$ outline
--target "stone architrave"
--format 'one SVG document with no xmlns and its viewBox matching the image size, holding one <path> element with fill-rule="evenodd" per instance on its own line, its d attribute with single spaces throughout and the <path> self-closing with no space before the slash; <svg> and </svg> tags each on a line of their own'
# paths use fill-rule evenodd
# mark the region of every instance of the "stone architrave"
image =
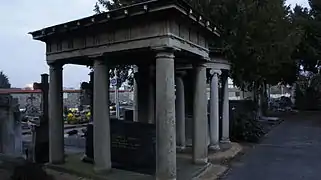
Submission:
<svg viewBox="0 0 321 180">
<path fill-rule="evenodd" d="M 158 49 L 156 57 L 156 132 L 157 136 L 156 145 L 156 180 L 172 180 L 176 179 L 176 143 L 175 120 L 175 90 L 174 61 L 174 55 L 172 51 L 164 49 Z"/>
</svg>

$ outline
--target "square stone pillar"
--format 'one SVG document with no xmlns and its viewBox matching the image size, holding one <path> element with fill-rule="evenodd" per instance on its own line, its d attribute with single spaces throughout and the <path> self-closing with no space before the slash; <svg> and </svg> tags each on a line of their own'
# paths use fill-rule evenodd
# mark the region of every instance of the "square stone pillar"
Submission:
<svg viewBox="0 0 321 180">
<path fill-rule="evenodd" d="M 194 88 L 193 113 L 193 149 L 193 162 L 196 164 L 206 164 L 208 161 L 208 130 L 207 107 L 207 100 L 206 77 L 206 66 L 201 64 L 199 64 L 194 67 Z"/>
<path fill-rule="evenodd" d="M 222 71 L 213 69 L 210 72 L 212 76 L 211 78 L 210 89 L 210 135 L 210 149 L 216 151 L 220 149 L 219 144 L 219 86 L 218 75 L 220 75 Z"/>
<path fill-rule="evenodd" d="M 229 115 L 229 97 L 228 80 L 228 72 L 224 72 L 222 75 L 223 87 L 223 96 L 222 117 L 222 132 L 221 143 L 230 143 L 229 132 L 229 120 L 230 122 Z"/>
<path fill-rule="evenodd" d="M 93 100 L 93 105 L 94 133 L 93 137 L 94 151 L 94 159 L 95 165 L 94 170 L 99 173 L 111 170 L 111 158 L 110 127 L 109 104 L 109 74 L 107 66 L 105 65 L 103 61 L 96 59 L 94 62 L 94 76 L 93 95 L 94 93 Z"/>
<path fill-rule="evenodd" d="M 49 162 L 53 164 L 59 164 L 64 163 L 64 130 L 63 107 L 63 82 L 62 65 L 58 64 L 49 64 L 49 76 L 50 80 L 49 85 Z"/>
<path fill-rule="evenodd" d="M 176 143 L 175 120 L 175 99 L 174 62 L 174 55 L 171 50 L 163 49 L 157 49 L 156 60 L 156 137 L 156 179 L 159 180 L 176 180 Z"/>
</svg>

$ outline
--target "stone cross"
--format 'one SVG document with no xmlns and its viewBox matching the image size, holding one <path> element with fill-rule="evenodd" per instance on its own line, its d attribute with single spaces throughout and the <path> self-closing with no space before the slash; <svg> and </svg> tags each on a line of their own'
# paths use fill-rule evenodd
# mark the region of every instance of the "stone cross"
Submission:
<svg viewBox="0 0 321 180">
<path fill-rule="evenodd" d="M 42 113 L 38 120 L 40 120 L 38 126 L 35 127 L 35 132 L 34 153 L 34 160 L 38 163 L 44 163 L 49 161 L 49 133 L 48 135 L 49 129 L 49 108 L 48 110 L 49 100 L 48 95 L 49 91 L 48 74 L 42 74 L 41 77 L 41 83 L 34 83 L 33 85 L 34 89 L 38 89 L 42 91 L 41 109 Z"/>
</svg>

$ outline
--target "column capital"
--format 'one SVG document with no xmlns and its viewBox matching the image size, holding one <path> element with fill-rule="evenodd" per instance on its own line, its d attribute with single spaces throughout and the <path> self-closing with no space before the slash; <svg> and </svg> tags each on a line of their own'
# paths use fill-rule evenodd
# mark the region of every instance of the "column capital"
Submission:
<svg viewBox="0 0 321 180">
<path fill-rule="evenodd" d="M 204 63 L 196 63 L 192 65 L 194 69 L 195 68 L 198 67 L 202 68 L 206 68 L 208 66 Z"/>
<path fill-rule="evenodd" d="M 94 64 L 99 65 L 106 65 L 105 61 L 99 58 L 94 60 Z"/>
<path fill-rule="evenodd" d="M 162 51 L 169 52 L 181 51 L 181 49 L 179 48 L 168 46 L 153 46 L 155 47 L 151 47 L 151 49 L 158 52 Z"/>
<path fill-rule="evenodd" d="M 137 73 L 138 71 L 138 67 L 139 66 L 135 65 L 133 67 L 133 73 Z"/>
<path fill-rule="evenodd" d="M 49 70 L 62 70 L 63 68 L 63 64 L 57 63 L 52 63 L 48 64 L 49 66 Z"/>
<path fill-rule="evenodd" d="M 221 75 L 222 73 L 222 71 L 217 69 L 211 69 L 210 72 L 211 75 Z"/>
<path fill-rule="evenodd" d="M 174 56 L 173 52 L 172 52 L 160 51 L 162 52 L 157 52 L 156 57 L 157 58 L 163 58 L 174 59 L 175 56 Z"/>
</svg>

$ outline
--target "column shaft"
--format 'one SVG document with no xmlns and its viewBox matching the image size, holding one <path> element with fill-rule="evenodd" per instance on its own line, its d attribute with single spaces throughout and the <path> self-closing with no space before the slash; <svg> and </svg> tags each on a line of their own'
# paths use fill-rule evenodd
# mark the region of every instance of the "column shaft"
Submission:
<svg viewBox="0 0 321 180">
<path fill-rule="evenodd" d="M 148 121 L 150 124 L 154 124 L 155 122 L 155 89 L 154 85 L 155 81 L 155 77 L 153 71 L 154 73 L 154 68 L 151 64 L 149 74 L 149 93 L 148 100 Z"/>
<path fill-rule="evenodd" d="M 100 172 L 107 171 L 111 169 L 110 140 L 110 128 L 109 105 L 109 75 L 107 66 L 103 62 L 99 60 L 95 60 L 94 65 L 94 85 L 93 89 L 94 93 L 94 97 L 93 101 L 94 107 L 93 111 L 94 111 L 94 153 L 95 171 Z"/>
<path fill-rule="evenodd" d="M 193 162 L 196 164 L 202 164 L 207 163 L 208 159 L 208 129 L 207 110 L 206 75 L 206 67 L 202 65 L 197 65 L 199 66 L 194 67 L 194 77 L 195 79 L 194 90 L 193 113 L 194 111 L 193 118 L 194 127 L 193 136 Z"/>
<path fill-rule="evenodd" d="M 176 110 L 176 128 L 177 140 L 176 142 L 178 147 L 184 150 L 186 146 L 185 127 L 185 99 L 184 86 L 182 78 L 180 75 L 177 75 L 176 78 L 176 106 L 175 104 Z"/>
<path fill-rule="evenodd" d="M 134 105 L 133 114 L 133 120 L 134 122 L 138 122 L 138 85 L 137 80 L 138 76 L 137 78 L 138 72 L 138 67 L 136 66 L 134 66 L 134 78 L 133 93 L 133 107 Z"/>
<path fill-rule="evenodd" d="M 50 65 L 49 76 L 50 80 L 49 87 L 49 161 L 53 164 L 57 164 L 64 163 L 64 132 L 63 109 L 63 97 L 62 66 L 56 64 L 54 65 Z"/>
<path fill-rule="evenodd" d="M 157 156 L 156 159 L 157 163 L 156 168 L 156 180 L 172 180 L 176 179 L 176 145 L 175 122 L 175 103 L 174 74 L 174 56 L 172 52 L 161 51 L 156 54 L 156 134 L 157 132 L 156 151 Z"/>
<path fill-rule="evenodd" d="M 218 150 L 220 149 L 219 144 L 219 96 L 218 79 L 218 75 L 221 73 L 218 71 L 213 71 L 213 75 L 211 80 L 210 105 L 210 149 L 214 150 Z"/>
<path fill-rule="evenodd" d="M 230 143 L 229 134 L 229 98 L 228 81 L 228 76 L 225 76 L 223 80 L 225 81 L 224 85 L 223 102 L 223 106 L 222 129 L 222 135 L 221 142 L 224 143 Z"/>
<path fill-rule="evenodd" d="M 148 97 L 149 93 L 149 71 L 148 66 L 144 65 L 140 65 L 139 67 L 138 76 L 138 121 L 144 123 L 148 123 L 149 121 L 149 95 Z"/>
</svg>

